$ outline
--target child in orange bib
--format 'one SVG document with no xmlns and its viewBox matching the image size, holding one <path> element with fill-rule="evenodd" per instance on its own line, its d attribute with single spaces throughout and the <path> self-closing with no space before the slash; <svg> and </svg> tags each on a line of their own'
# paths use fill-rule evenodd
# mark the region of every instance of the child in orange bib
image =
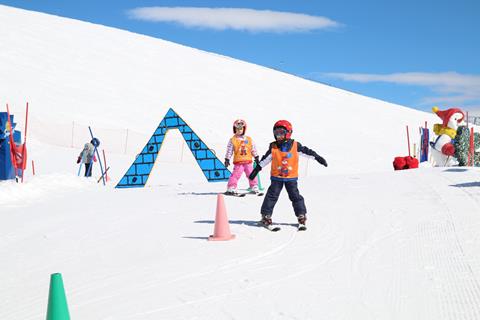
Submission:
<svg viewBox="0 0 480 320">
<path fill-rule="evenodd" d="M 261 169 L 271 162 L 271 184 L 266 194 L 261 208 L 262 224 L 269 227 L 272 223 L 271 217 L 275 205 L 279 197 L 281 191 L 284 185 L 291 201 L 300 226 L 305 230 L 306 214 L 307 212 L 303 197 L 300 194 L 298 188 L 298 169 L 299 153 L 312 157 L 318 162 L 326 167 L 328 166 L 325 159 L 312 150 L 291 139 L 292 129 L 292 125 L 287 120 L 280 120 L 275 123 L 273 130 L 275 141 L 270 144 L 269 149 L 258 165 L 248 177 L 253 180 Z"/>
<path fill-rule="evenodd" d="M 234 166 L 232 174 L 229 179 L 227 186 L 227 190 L 226 194 L 238 194 L 237 189 L 238 181 L 244 172 L 247 177 L 253 172 L 252 157 L 258 164 L 259 159 L 255 145 L 251 137 L 245 135 L 247 123 L 243 120 L 239 119 L 234 122 L 233 127 L 234 136 L 229 141 L 225 158 L 225 166 L 229 167 L 231 158 L 233 155 L 233 162 Z M 251 192 L 258 193 L 257 178 L 249 180 L 249 184 Z"/>
</svg>

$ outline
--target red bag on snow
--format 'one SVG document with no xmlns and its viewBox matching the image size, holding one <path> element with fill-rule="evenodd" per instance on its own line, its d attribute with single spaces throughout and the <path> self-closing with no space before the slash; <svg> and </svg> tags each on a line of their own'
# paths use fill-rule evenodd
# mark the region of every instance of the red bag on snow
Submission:
<svg viewBox="0 0 480 320">
<path fill-rule="evenodd" d="M 407 157 L 395 157 L 393 162 L 393 166 L 395 170 L 402 170 L 409 169 L 418 168 L 419 164 L 419 160 L 415 158 L 410 156 L 405 156 Z"/>
<path fill-rule="evenodd" d="M 417 160 L 416 158 L 409 156 L 405 157 L 405 159 L 408 169 L 418 168 L 419 164 L 418 158 Z"/>
<path fill-rule="evenodd" d="M 405 158 L 403 157 L 395 157 L 393 163 L 394 169 L 396 170 L 400 170 L 407 169 L 406 164 Z"/>
</svg>

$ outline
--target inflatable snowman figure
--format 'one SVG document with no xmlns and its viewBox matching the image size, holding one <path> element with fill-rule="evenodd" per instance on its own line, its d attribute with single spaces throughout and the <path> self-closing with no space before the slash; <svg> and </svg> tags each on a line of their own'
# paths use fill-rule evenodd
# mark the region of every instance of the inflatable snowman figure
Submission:
<svg viewBox="0 0 480 320">
<path fill-rule="evenodd" d="M 435 124 L 433 129 L 434 133 L 438 136 L 435 142 L 430 142 L 432 149 L 432 156 L 435 166 L 449 166 L 453 164 L 455 148 L 453 143 L 457 133 L 457 129 L 464 119 L 464 112 L 457 108 L 452 108 L 442 111 L 437 108 L 439 107 L 433 107 L 432 110 L 442 120 L 442 124 Z"/>
</svg>

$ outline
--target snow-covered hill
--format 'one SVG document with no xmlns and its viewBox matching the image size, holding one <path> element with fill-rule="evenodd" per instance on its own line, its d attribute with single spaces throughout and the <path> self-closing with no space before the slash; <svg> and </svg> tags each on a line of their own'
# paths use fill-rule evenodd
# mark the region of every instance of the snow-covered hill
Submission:
<svg viewBox="0 0 480 320">
<path fill-rule="evenodd" d="M 263 152 L 272 136 L 271 129 L 274 122 L 280 119 L 288 119 L 293 123 L 296 139 L 328 156 L 331 161 L 330 172 L 390 170 L 393 156 L 408 154 L 404 125 L 410 125 L 412 137 L 412 148 L 419 127 L 437 120 L 434 115 L 388 103 L 299 78 L 267 68 L 133 33 L 73 20 L 1 6 L 0 19 L 6 27 L 0 30 L 0 74 L 6 75 L 0 78 L 0 104 L 9 102 L 20 116 L 26 101 L 30 102 L 32 137 L 36 135 L 46 141 L 65 137 L 69 147 L 73 121 L 96 127 L 119 130 L 117 140 L 124 141 L 124 128 L 145 134 L 145 140 L 149 137 L 169 108 L 173 107 L 215 151 L 223 153 L 234 119 L 244 118 L 250 126 L 248 130 Z M 312 169 L 312 174 L 321 174 L 320 170 Z M 103 137 L 110 131 L 104 130 Z"/>
<path fill-rule="evenodd" d="M 36 176 L 27 171 L 26 183 L 0 182 L 0 320 L 28 320 L 45 319 L 50 273 L 62 272 L 72 319 L 107 320 L 152 319 L 480 319 L 480 196 L 479 169 L 427 168 L 403 172 L 391 172 L 391 162 L 394 155 L 406 155 L 405 124 L 410 126 L 413 138 L 419 125 L 436 120 L 433 115 L 376 100 L 226 57 L 119 30 L 53 16 L 0 6 L 0 20 L 7 28 L 0 28 L 0 104 L 10 103 L 21 124 L 24 101 L 30 101 L 29 156 L 35 160 Z M 276 234 L 256 226 L 262 197 L 225 198 L 232 232 L 238 237 L 230 242 L 209 242 L 205 240 L 213 231 L 217 193 L 225 189 L 225 184 L 208 184 L 194 163 L 192 155 L 183 151 L 179 133 L 169 133 L 147 188 L 131 190 L 113 188 L 169 108 L 173 107 L 222 158 L 234 118 L 246 118 L 249 131 L 262 153 L 271 139 L 273 122 L 284 117 L 294 124 L 294 137 L 329 160 L 328 169 L 312 161 L 302 161 L 300 188 L 308 209 L 308 232 L 298 233 L 294 227 L 295 218 L 288 197 L 283 193 L 275 209 L 274 219 L 283 229 Z M 80 128 L 92 125 L 106 150 L 113 180 L 106 187 L 76 176 L 78 148 L 70 148 L 71 123 Z M 139 135 L 125 155 L 115 144 L 126 128 Z M 268 187 L 268 170 L 262 171 L 262 183 Z"/>
</svg>

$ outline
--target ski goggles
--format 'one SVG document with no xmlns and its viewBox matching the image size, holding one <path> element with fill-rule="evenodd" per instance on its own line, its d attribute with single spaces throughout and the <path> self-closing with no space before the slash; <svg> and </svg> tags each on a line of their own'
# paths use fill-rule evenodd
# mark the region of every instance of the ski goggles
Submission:
<svg viewBox="0 0 480 320">
<path fill-rule="evenodd" d="M 273 133 L 274 133 L 275 136 L 286 136 L 288 131 L 284 128 L 275 128 Z"/>
<path fill-rule="evenodd" d="M 237 124 L 236 122 L 234 126 L 236 126 L 234 127 L 240 129 L 245 127 L 245 123 L 241 122 L 237 122 Z"/>
</svg>

